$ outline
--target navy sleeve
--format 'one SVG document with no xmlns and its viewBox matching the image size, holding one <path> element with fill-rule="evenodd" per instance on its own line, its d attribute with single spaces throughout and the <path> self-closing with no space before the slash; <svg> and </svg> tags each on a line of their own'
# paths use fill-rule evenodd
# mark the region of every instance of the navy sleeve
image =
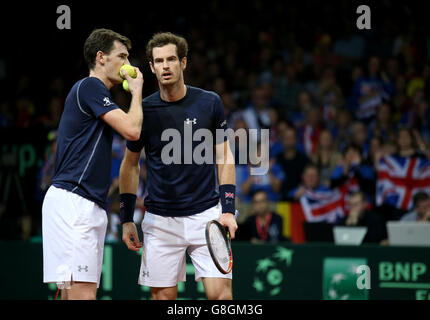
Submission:
<svg viewBox="0 0 430 320">
<path fill-rule="evenodd" d="M 102 81 L 94 77 L 90 77 L 83 80 L 80 85 L 77 92 L 78 98 L 79 106 L 84 113 L 91 114 L 97 118 L 106 113 L 115 109 L 119 108 L 113 101 L 110 93 Z"/>
<path fill-rule="evenodd" d="M 226 136 L 221 137 L 221 136 L 216 134 L 216 130 L 221 130 L 225 131 L 227 128 L 227 122 L 225 118 L 224 109 L 224 107 L 221 99 L 218 94 L 217 96 L 216 94 L 215 104 L 214 102 L 213 127 L 213 132 L 216 138 L 215 140 L 215 144 L 219 144 L 224 142 L 229 138 Z"/>
</svg>

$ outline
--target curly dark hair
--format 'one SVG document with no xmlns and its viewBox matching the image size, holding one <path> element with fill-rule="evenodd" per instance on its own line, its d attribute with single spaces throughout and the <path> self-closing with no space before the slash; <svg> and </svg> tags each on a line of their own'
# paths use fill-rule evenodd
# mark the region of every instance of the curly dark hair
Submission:
<svg viewBox="0 0 430 320">
<path fill-rule="evenodd" d="M 161 32 L 154 34 L 148 43 L 146 47 L 146 55 L 149 62 L 153 63 L 153 48 L 158 47 L 162 47 L 168 44 L 174 44 L 177 50 L 177 54 L 180 60 L 187 56 L 188 50 L 188 44 L 186 40 L 182 37 L 174 34 L 170 32 Z"/>
</svg>

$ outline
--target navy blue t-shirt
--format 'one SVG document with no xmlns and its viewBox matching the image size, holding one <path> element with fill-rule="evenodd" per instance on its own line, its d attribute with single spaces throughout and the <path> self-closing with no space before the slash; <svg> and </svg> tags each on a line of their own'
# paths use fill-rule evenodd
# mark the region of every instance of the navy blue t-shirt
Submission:
<svg viewBox="0 0 430 320">
<path fill-rule="evenodd" d="M 154 214 L 166 216 L 183 216 L 196 214 L 216 205 L 219 201 L 214 145 L 226 141 L 225 136 L 216 141 L 216 130 L 218 129 L 223 132 L 226 128 L 224 109 L 221 99 L 216 93 L 189 86 L 188 85 L 186 94 L 181 100 L 173 102 L 162 101 L 159 90 L 142 101 L 144 119 L 140 139 L 136 141 L 127 141 L 127 148 L 133 152 L 139 152 L 145 147 L 147 174 L 147 195 L 144 201 L 148 211 Z M 212 161 L 196 162 L 194 157 L 190 159 L 191 151 L 185 145 L 185 140 L 189 133 L 195 134 L 198 129 L 206 129 L 212 133 L 213 140 L 202 138 L 187 145 L 197 151 L 206 146 L 207 150 L 212 149 Z M 169 164 L 165 163 L 166 150 L 170 150 L 172 158 L 175 151 L 170 148 L 174 146 L 180 150 L 180 161 L 175 161 Z M 176 130 L 180 135 L 180 141 L 174 138 L 167 133 L 172 130 Z M 210 153 L 203 151 L 198 153 L 209 157 Z M 163 131 L 166 136 L 162 139 Z"/>
<path fill-rule="evenodd" d="M 112 151 L 113 129 L 100 118 L 100 116 L 119 107 L 113 101 L 110 93 L 102 81 L 94 77 L 88 77 L 79 81 L 73 86 L 66 99 L 64 108 L 59 125 L 55 166 L 55 171 L 52 183 L 55 187 L 66 189 L 94 202 L 106 210 L 109 185 Z"/>
</svg>

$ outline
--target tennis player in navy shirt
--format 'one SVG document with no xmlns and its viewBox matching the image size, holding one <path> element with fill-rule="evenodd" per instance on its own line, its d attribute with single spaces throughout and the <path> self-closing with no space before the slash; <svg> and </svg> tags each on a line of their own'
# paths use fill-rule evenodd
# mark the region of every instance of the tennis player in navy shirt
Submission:
<svg viewBox="0 0 430 320">
<path fill-rule="evenodd" d="M 129 39 L 111 30 L 105 29 L 96 29 L 89 36 L 84 45 L 84 56 L 89 68 L 89 76 L 75 83 L 66 99 L 58 130 L 58 135 L 55 170 L 51 185 L 44 199 L 42 210 L 43 255 L 44 283 L 55 282 L 62 291 L 61 299 L 95 299 L 101 275 L 105 235 L 107 226 L 107 198 L 109 183 L 112 149 L 113 129 L 130 141 L 139 139 L 142 123 L 142 90 L 143 80 L 142 73 L 136 67 L 137 77 L 133 79 L 125 73 L 132 97 L 128 114 L 121 110 L 112 99 L 109 89 L 123 81 L 119 74 L 120 67 L 128 63 L 128 50 L 132 47 Z"/>
<path fill-rule="evenodd" d="M 139 239 L 133 219 L 133 215 L 139 176 L 139 160 L 143 147 L 146 155 L 147 175 L 147 195 L 144 201 L 146 208 L 142 229 L 144 238 L 141 265 L 138 283 L 151 287 L 151 299 L 176 299 L 178 283 L 186 280 L 186 251 L 189 255 L 195 268 L 195 281 L 203 281 L 207 299 L 232 299 L 232 286 L 231 273 L 226 275 L 218 271 L 209 253 L 205 238 L 205 226 L 208 221 L 215 219 L 228 228 L 233 239 L 237 226 L 234 215 L 235 209 L 235 170 L 233 157 L 227 139 L 216 135 L 217 130 L 223 132 L 226 128 L 223 106 L 220 98 L 216 93 L 185 85 L 183 73 L 187 62 L 187 43 L 184 38 L 168 32 L 155 34 L 148 43 L 146 52 L 151 70 L 157 78 L 160 90 L 144 99 L 142 105 L 145 116 L 141 134 L 138 141 L 127 141 L 127 147 L 120 171 L 120 216 L 123 227 L 123 240 L 131 250 L 139 250 Z M 212 151 L 211 161 L 202 162 L 195 159 L 196 149 L 203 144 L 207 148 L 204 153 Z M 194 137 L 199 133 L 208 132 L 212 134 L 212 142 L 203 142 L 204 138 L 189 140 L 190 135 Z"/>
</svg>

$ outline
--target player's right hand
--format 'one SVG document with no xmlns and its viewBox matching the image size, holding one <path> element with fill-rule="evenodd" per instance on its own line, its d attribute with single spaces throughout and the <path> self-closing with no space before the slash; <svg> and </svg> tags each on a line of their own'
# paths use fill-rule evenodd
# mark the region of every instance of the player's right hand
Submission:
<svg viewBox="0 0 430 320">
<path fill-rule="evenodd" d="M 122 237 L 123 242 L 127 245 L 128 249 L 132 250 L 133 251 L 139 251 L 143 244 L 139 239 L 136 226 L 134 222 L 127 222 L 122 225 L 123 236 Z"/>
<path fill-rule="evenodd" d="M 138 94 L 141 95 L 142 93 L 142 87 L 144 82 L 143 75 L 137 67 L 134 67 L 135 70 L 137 75 L 136 78 L 133 78 L 129 76 L 127 72 L 123 72 L 123 74 L 125 77 L 128 83 L 130 91 L 132 95 Z"/>
</svg>

